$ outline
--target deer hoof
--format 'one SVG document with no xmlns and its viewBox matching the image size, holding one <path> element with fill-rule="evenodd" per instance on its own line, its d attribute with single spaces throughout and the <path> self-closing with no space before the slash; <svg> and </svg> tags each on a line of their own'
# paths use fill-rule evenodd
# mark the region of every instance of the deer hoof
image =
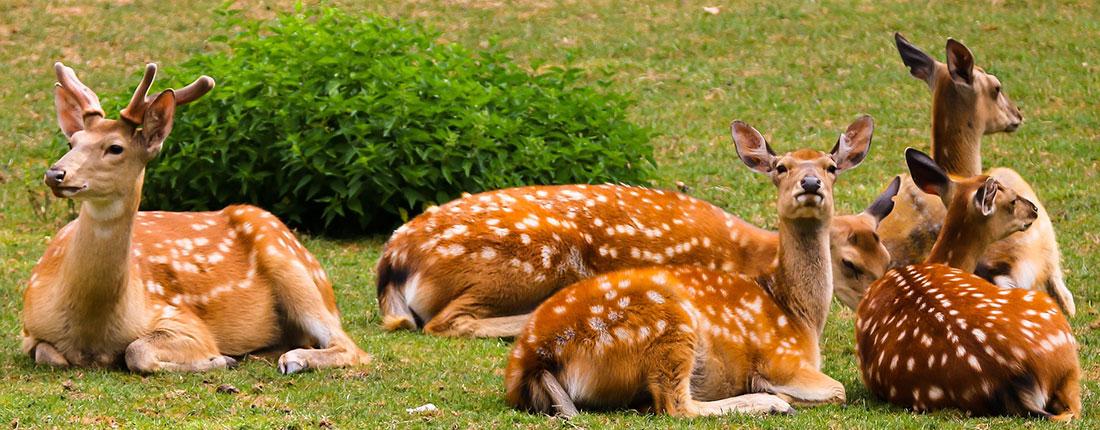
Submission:
<svg viewBox="0 0 1100 430">
<path fill-rule="evenodd" d="M 294 361 L 287 361 L 287 362 L 279 364 L 279 371 L 281 374 L 288 375 L 300 372 L 305 368 L 301 363 Z"/>
<path fill-rule="evenodd" d="M 225 368 L 228 369 L 234 369 L 238 367 L 239 367 L 239 362 L 235 359 L 229 356 L 222 356 L 225 362 Z"/>
</svg>

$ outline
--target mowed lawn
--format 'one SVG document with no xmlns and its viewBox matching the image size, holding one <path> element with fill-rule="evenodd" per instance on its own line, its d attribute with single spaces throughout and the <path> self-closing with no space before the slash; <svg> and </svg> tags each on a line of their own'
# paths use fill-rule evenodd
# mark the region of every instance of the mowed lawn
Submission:
<svg viewBox="0 0 1100 430">
<path fill-rule="evenodd" d="M 568 421 L 513 411 L 505 405 L 502 372 L 510 341 L 498 339 L 440 339 L 419 334 L 382 332 L 375 299 L 373 267 L 386 236 L 338 240 L 300 235 L 334 280 L 346 330 L 375 360 L 357 369 L 333 369 L 285 377 L 277 374 L 272 358 L 248 359 L 236 370 L 194 374 L 133 375 L 120 371 L 53 369 L 37 366 L 20 352 L 22 291 L 32 267 L 53 233 L 74 215 L 71 204 L 48 197 L 41 173 L 63 152 L 52 105 L 53 61 L 65 61 L 102 97 L 131 92 L 146 61 L 174 65 L 194 54 L 224 47 L 203 41 L 217 32 L 216 0 L 165 1 L 123 0 L 80 2 L 5 0 L 0 7 L 0 267 L 0 428 L 128 427 L 263 428 L 641 428 L 693 426 L 699 428 L 1100 428 L 1100 356 L 1100 139 L 1100 5 L 1093 1 L 1027 2 L 1000 0 L 929 5 L 890 1 L 743 1 L 709 4 L 684 1 L 475 0 L 331 3 L 346 10 L 405 18 L 442 31 L 442 40 L 474 47 L 499 39 L 521 63 L 533 59 L 613 72 L 614 89 L 631 92 L 637 101 L 630 118 L 659 132 L 655 145 L 662 188 L 682 180 L 699 196 L 759 225 L 775 228 L 774 187 L 738 163 L 727 130 L 728 122 L 738 118 L 761 130 L 779 152 L 804 147 L 829 150 L 842 128 L 861 114 L 872 114 L 878 124 L 868 161 L 842 177 L 835 192 L 840 213 L 859 211 L 904 167 L 902 152 L 907 145 L 928 150 L 931 96 L 923 83 L 909 76 L 892 43 L 895 30 L 942 61 L 947 36 L 961 40 L 973 50 L 978 65 L 998 76 L 1026 119 L 1016 134 L 987 136 L 983 145 L 984 166 L 1012 166 L 1035 186 L 1058 231 L 1067 283 L 1077 298 L 1078 314 L 1072 322 L 1081 350 L 1085 419 L 1066 425 L 1002 418 L 970 418 L 953 411 L 917 415 L 875 399 L 860 382 L 853 346 L 853 314 L 835 303 L 822 343 L 824 370 L 847 386 L 848 405 L 800 409 L 797 416 L 755 417 L 730 416 L 687 420 L 625 412 L 587 413 Z M 240 7 L 251 18 L 268 18 L 294 8 L 292 0 L 276 0 Z M 419 416 L 404 409 L 433 402 L 440 410 Z M 223 395 L 215 389 L 227 383 L 241 392 Z M 719 14 L 706 13 L 702 6 L 719 6 Z"/>
</svg>

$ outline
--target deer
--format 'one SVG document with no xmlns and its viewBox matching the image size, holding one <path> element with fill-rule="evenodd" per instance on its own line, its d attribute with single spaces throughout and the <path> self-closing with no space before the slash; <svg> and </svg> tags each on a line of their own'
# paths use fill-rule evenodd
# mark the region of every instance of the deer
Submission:
<svg viewBox="0 0 1100 430">
<path fill-rule="evenodd" d="M 690 417 L 731 413 L 792 413 L 792 405 L 843 403 L 846 395 L 843 385 L 820 371 L 820 340 L 832 297 L 832 269 L 830 247 L 830 220 L 833 210 L 833 186 L 839 174 L 861 164 L 870 147 L 873 122 L 867 115 L 852 124 L 829 153 L 804 148 L 778 156 L 757 130 L 738 120 L 730 125 L 738 158 L 751 169 L 767 176 L 777 188 L 779 224 L 778 264 L 773 270 L 757 275 L 712 270 L 696 266 L 660 266 L 622 270 L 583 280 L 557 292 L 537 308 L 515 343 L 504 372 L 508 404 L 519 409 L 571 417 L 582 408 L 636 407 L 674 416 Z"/>
<path fill-rule="evenodd" d="M 912 76 L 925 82 L 932 93 L 932 123 L 931 156 L 950 175 L 965 178 L 981 174 L 981 139 L 984 134 L 1015 131 L 1023 121 L 1020 111 L 1004 90 L 998 78 L 976 66 L 972 52 L 963 44 L 950 38 L 946 45 L 946 63 L 939 62 L 895 32 L 895 43 L 903 61 Z M 1041 291 L 1055 299 L 1066 314 L 1072 317 L 1075 313 L 1074 300 L 1063 279 L 1058 245 L 1049 215 L 1031 186 L 1015 170 L 1000 167 L 989 170 L 987 174 L 1031 201 L 1039 207 L 1039 218 L 1027 231 L 1015 233 L 991 245 L 975 269 L 976 274 L 1001 287 Z M 921 191 L 908 176 L 904 176 L 892 216 L 883 220 L 877 231 L 892 257 L 891 268 L 897 268 L 920 262 L 930 251 L 945 218 L 946 209 L 938 199 Z"/>
<path fill-rule="evenodd" d="M 210 212 L 138 211 L 145 167 L 160 151 L 173 126 L 175 109 L 199 99 L 214 87 L 214 80 L 204 75 L 180 90 L 168 89 L 148 96 L 158 66 L 149 63 L 134 95 L 117 120 L 107 119 L 96 94 L 79 80 L 73 70 L 59 62 L 54 64 L 58 82 L 54 90 L 58 123 L 71 149 L 47 170 L 44 181 L 56 197 L 80 201 L 79 215 L 56 234 L 34 267 L 24 292 L 22 350 L 38 363 L 53 366 L 124 368 L 141 373 L 168 371 L 194 372 L 237 367 L 237 358 L 254 351 L 286 349 L 277 362 L 280 373 L 291 374 L 308 369 L 365 364 L 371 360 L 343 330 L 331 282 L 317 260 L 275 215 L 253 206 L 237 205 Z"/>
<path fill-rule="evenodd" d="M 987 246 L 1013 233 L 1034 227 L 1040 211 L 1033 203 L 989 174 L 955 180 L 930 157 L 910 147 L 905 153 L 913 181 L 922 190 L 940 197 L 948 213 L 931 252 L 923 263 L 893 269 L 872 285 L 858 308 L 856 326 L 857 357 L 863 381 L 877 397 L 919 411 L 956 407 L 974 415 L 1030 415 L 1058 421 L 1080 417 L 1081 406 L 1076 342 L 1067 321 L 1056 302 L 1042 292 L 1001 288 L 972 273 Z"/>
<path fill-rule="evenodd" d="M 514 337 L 523 327 L 535 307 L 553 293 L 577 281 L 614 270 L 663 264 L 697 264 L 711 269 L 759 274 L 775 267 L 779 241 L 778 233 L 760 229 L 705 201 L 674 191 L 616 185 L 532 186 L 506 189 L 471 195 L 430 209 L 397 229 L 387 242 L 377 265 L 377 295 L 385 329 L 420 329 L 429 334 L 459 337 Z M 868 285 L 886 272 L 890 257 L 874 230 L 890 212 L 899 186 L 897 179 L 860 214 L 833 218 L 831 231 L 837 296 L 853 310 Z M 861 127 L 874 122 L 868 117 L 854 125 Z"/>
</svg>

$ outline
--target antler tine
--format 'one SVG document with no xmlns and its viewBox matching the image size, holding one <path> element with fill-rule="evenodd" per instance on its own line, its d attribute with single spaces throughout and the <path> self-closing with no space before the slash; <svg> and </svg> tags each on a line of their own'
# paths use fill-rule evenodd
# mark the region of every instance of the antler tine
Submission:
<svg viewBox="0 0 1100 430">
<path fill-rule="evenodd" d="M 142 80 L 138 87 L 135 91 L 128 105 L 120 112 L 120 116 L 130 122 L 136 124 L 140 124 L 143 120 L 144 114 L 147 106 L 150 101 L 147 97 L 148 91 L 155 78 L 158 66 L 154 63 L 149 63 L 146 67 Z"/>
<path fill-rule="evenodd" d="M 178 106 L 190 103 L 200 98 L 215 87 L 215 82 L 210 76 L 202 75 L 192 83 L 183 88 L 175 91 L 175 104 Z"/>
<path fill-rule="evenodd" d="M 82 116 L 93 115 L 105 116 L 101 105 L 97 95 L 77 78 L 74 70 L 57 61 L 54 66 L 58 81 L 61 86 L 70 93 L 82 109 Z"/>
</svg>

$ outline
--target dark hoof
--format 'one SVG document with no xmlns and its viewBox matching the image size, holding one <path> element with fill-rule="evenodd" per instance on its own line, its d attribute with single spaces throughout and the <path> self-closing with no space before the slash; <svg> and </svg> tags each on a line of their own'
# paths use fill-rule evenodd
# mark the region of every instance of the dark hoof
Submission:
<svg viewBox="0 0 1100 430">
<path fill-rule="evenodd" d="M 223 356 L 224 359 L 226 363 L 226 369 L 234 369 L 238 367 L 239 367 L 239 362 L 235 359 L 231 357 L 227 356 Z"/>
<path fill-rule="evenodd" d="M 288 375 L 300 372 L 304 369 L 304 366 L 300 363 L 292 361 L 287 362 L 279 364 L 279 371 L 281 374 Z"/>
</svg>

